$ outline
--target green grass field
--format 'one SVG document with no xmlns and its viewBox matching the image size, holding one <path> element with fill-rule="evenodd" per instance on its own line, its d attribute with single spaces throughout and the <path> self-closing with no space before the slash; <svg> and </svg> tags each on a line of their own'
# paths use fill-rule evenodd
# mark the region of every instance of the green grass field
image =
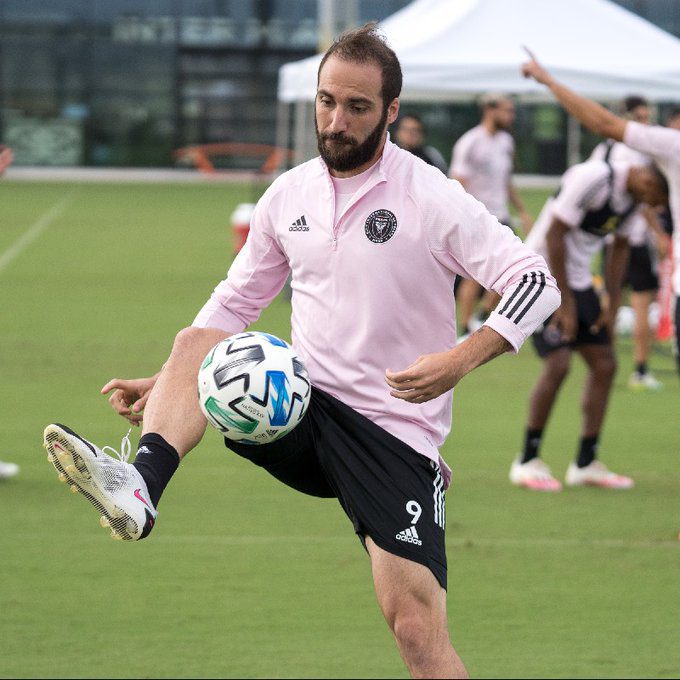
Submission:
<svg viewBox="0 0 680 680">
<path fill-rule="evenodd" d="M 0 182 L 0 398 L 3 408 L 0 458 L 21 464 L 21 476 L 0 484 L 0 677 L 377 677 L 407 677 L 374 598 L 368 560 L 337 503 L 298 495 L 225 450 L 214 430 L 188 458 L 164 494 L 157 527 L 150 539 L 133 545 L 110 541 L 91 506 L 59 483 L 41 445 L 44 425 L 62 421 L 101 445 L 117 445 L 127 428 L 98 392 L 111 377 L 138 377 L 155 372 L 167 356 L 175 333 L 189 322 L 230 265 L 231 253 L 229 217 L 236 202 L 250 199 L 250 188 L 219 185 L 76 185 Z M 666 386 L 659 394 L 633 394 L 625 386 L 631 367 L 630 343 L 621 341 L 619 371 L 601 447 L 602 459 L 638 481 L 633 491 L 569 490 L 557 495 L 540 495 L 510 487 L 506 475 L 520 446 L 528 392 L 540 366 L 530 347 L 484 366 L 461 382 L 454 401 L 454 430 L 443 453 L 455 472 L 448 498 L 449 609 L 453 641 L 474 677 L 678 677 L 680 673 L 679 427 L 680 389 L 668 346 L 655 353 L 651 365 Z M 547 461 L 561 477 L 577 445 L 582 367 L 576 362 L 549 427 L 543 452 Z M 256 326 L 289 338 L 288 303 L 277 299 Z M 534 212 L 544 196 L 537 192 L 526 195 Z M 25 247 L 12 258 L 7 255 L 23 236 Z"/>
</svg>

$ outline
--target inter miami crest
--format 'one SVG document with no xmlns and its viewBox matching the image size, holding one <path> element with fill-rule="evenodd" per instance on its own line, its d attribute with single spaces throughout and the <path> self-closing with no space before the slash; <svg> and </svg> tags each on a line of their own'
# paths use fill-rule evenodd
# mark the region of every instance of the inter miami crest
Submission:
<svg viewBox="0 0 680 680">
<path fill-rule="evenodd" d="M 366 220 L 365 225 L 365 232 L 368 239 L 375 243 L 383 243 L 389 240 L 394 234 L 397 228 L 397 220 L 394 214 L 390 210 L 380 209 L 370 214 Z"/>
</svg>

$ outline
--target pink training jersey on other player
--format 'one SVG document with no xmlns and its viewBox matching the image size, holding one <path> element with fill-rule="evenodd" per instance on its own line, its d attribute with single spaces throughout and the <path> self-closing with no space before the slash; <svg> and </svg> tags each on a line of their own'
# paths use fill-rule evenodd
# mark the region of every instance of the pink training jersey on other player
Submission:
<svg viewBox="0 0 680 680">
<path fill-rule="evenodd" d="M 449 176 L 460 178 L 465 182 L 466 190 L 485 205 L 490 212 L 505 224 L 509 222 L 508 200 L 509 196 L 508 188 L 512 176 L 514 153 L 514 141 L 512 136 L 504 130 L 499 130 L 492 134 L 481 124 L 464 133 L 453 147 L 451 166 L 449 170 Z"/>
<path fill-rule="evenodd" d="M 421 405 L 393 398 L 385 381 L 385 369 L 403 370 L 421 355 L 449 350 L 456 344 L 456 324 L 453 285 L 456 274 L 475 279 L 504 297 L 486 324 L 508 339 L 515 351 L 543 320 L 559 305 L 560 294 L 543 258 L 534 253 L 453 180 L 388 140 L 379 163 L 335 218 L 335 191 L 329 171 L 319 157 L 282 174 L 268 189 L 257 205 L 246 245 L 195 320 L 194 326 L 219 328 L 234 334 L 250 325 L 277 294 L 292 271 L 292 344 L 306 366 L 313 384 L 337 398 L 441 466 L 448 486 L 450 472 L 437 451 L 451 429 L 452 391 Z"/>
</svg>

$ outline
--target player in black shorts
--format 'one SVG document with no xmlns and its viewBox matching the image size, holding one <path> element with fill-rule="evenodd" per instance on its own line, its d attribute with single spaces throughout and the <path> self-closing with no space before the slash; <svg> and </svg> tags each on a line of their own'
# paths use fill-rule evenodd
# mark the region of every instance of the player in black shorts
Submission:
<svg viewBox="0 0 680 680">
<path fill-rule="evenodd" d="M 667 202 L 668 189 L 665 180 L 654 167 L 593 160 L 571 167 L 563 177 L 559 192 L 547 202 L 527 240 L 527 244 L 546 256 L 562 292 L 562 305 L 534 336 L 534 345 L 543 362 L 543 369 L 531 392 L 523 452 L 513 463 L 510 472 L 510 480 L 513 484 L 540 491 L 558 491 L 563 487 L 539 456 L 542 437 L 559 390 L 569 371 L 573 352 L 578 352 L 589 368 L 583 391 L 581 435 L 576 458 L 567 469 L 566 484 L 570 486 L 585 485 L 623 489 L 633 487 L 633 479 L 610 471 L 597 457 L 597 448 L 616 367 L 616 361 L 611 341 L 612 317 L 619 303 L 621 284 L 626 266 L 631 218 L 639 202 L 655 205 Z M 610 233 L 614 237 L 606 259 L 606 283 L 610 306 L 604 310 L 592 285 L 591 262 Z"/>
<path fill-rule="evenodd" d="M 662 388 L 662 383 L 653 375 L 648 366 L 649 353 L 654 334 L 649 322 L 649 314 L 650 308 L 656 297 L 659 285 L 657 274 L 658 258 L 663 257 L 669 246 L 670 237 L 659 228 L 654 239 L 648 231 L 641 244 L 631 244 L 626 283 L 631 287 L 630 301 L 635 317 L 633 332 L 634 358 L 635 368 L 628 381 L 629 386 L 633 391 L 658 390 Z M 654 215 L 650 215 L 651 221 L 656 219 Z"/>
</svg>

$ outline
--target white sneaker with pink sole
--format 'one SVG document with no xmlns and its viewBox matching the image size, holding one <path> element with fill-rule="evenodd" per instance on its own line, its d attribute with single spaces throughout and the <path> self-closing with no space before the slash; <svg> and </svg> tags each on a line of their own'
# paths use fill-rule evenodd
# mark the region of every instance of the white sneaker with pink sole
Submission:
<svg viewBox="0 0 680 680">
<path fill-rule="evenodd" d="M 634 485 L 634 480 L 626 476 L 615 473 L 611 471 L 599 460 L 595 460 L 587 466 L 580 468 L 573 461 L 569 466 L 566 475 L 565 482 L 567 486 L 595 486 L 603 488 L 618 489 L 631 489 Z"/>
<path fill-rule="evenodd" d="M 552 476 L 550 469 L 540 458 L 535 458 L 525 463 L 521 463 L 519 458 L 513 462 L 509 475 L 509 478 L 512 484 L 537 491 L 552 492 L 556 492 L 562 490 L 562 485 L 557 479 Z"/>
</svg>

